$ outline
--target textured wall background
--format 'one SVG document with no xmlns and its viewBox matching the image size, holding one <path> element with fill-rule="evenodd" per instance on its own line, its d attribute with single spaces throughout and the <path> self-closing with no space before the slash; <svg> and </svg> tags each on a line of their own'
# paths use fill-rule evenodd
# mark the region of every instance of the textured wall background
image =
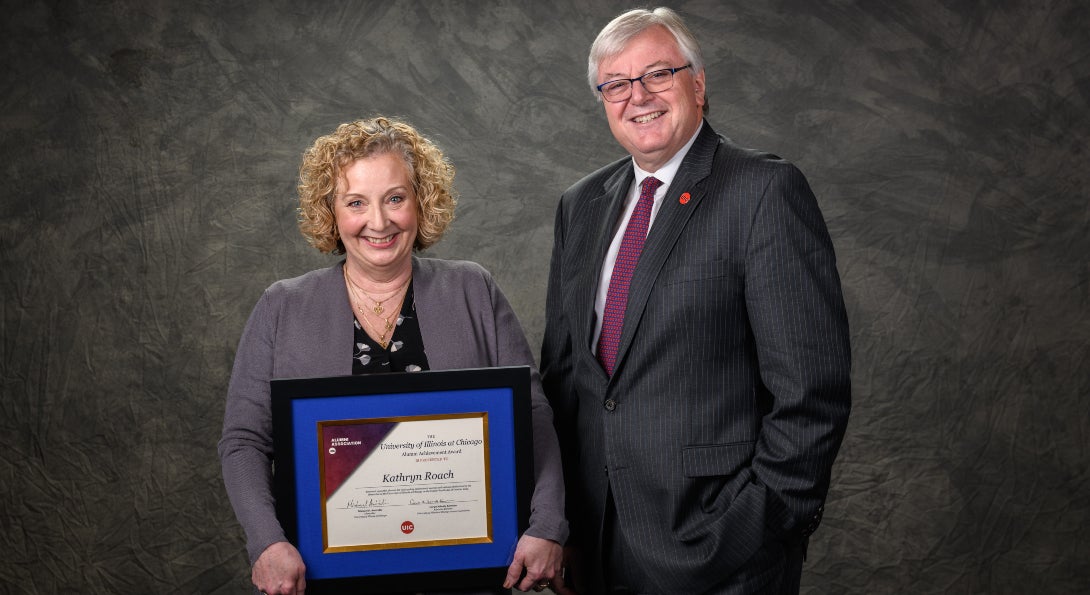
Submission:
<svg viewBox="0 0 1090 595">
<path fill-rule="evenodd" d="M 244 593 L 249 580 L 241 535 L 222 489 L 216 453 L 227 377 L 244 319 L 267 284 L 332 262 L 306 246 L 294 227 L 294 184 L 300 154 L 312 139 L 346 120 L 378 113 L 402 115 L 441 143 L 458 167 L 459 219 L 432 255 L 477 260 L 493 271 L 516 307 L 535 346 L 540 342 L 553 209 L 562 189 L 620 153 L 584 81 L 585 53 L 598 29 L 628 4 L 561 0 L 553 2 L 3 2 L 0 146 L 4 188 L 0 205 L 0 382 L 0 591 L 12 593 Z M 836 245 L 852 324 L 856 404 L 822 527 L 812 543 L 803 590 L 813 593 L 1069 593 L 1090 589 L 1090 259 L 1087 136 L 1090 131 L 1090 13 L 1078 0 L 692 2 L 678 3 L 707 52 L 712 125 L 741 143 L 777 152 L 799 164 L 817 192 Z"/>
</svg>

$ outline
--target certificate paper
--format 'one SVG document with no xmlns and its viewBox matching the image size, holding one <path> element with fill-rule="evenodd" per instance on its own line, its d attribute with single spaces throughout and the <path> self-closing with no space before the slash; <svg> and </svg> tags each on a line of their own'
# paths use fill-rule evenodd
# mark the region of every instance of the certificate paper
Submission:
<svg viewBox="0 0 1090 595">
<path fill-rule="evenodd" d="M 492 542 L 490 500 L 487 413 L 467 413 L 355 420 L 319 421 L 318 428 L 324 542 L 325 552 L 339 552 Z"/>
<path fill-rule="evenodd" d="M 531 367 L 506 367 L 309 378 L 287 378 L 271 380 L 274 458 L 273 484 L 277 516 L 287 538 L 297 549 L 306 565 L 307 595 L 403 593 L 492 589 L 503 583 L 519 537 L 528 526 L 533 485 L 533 434 L 531 410 Z"/>
</svg>

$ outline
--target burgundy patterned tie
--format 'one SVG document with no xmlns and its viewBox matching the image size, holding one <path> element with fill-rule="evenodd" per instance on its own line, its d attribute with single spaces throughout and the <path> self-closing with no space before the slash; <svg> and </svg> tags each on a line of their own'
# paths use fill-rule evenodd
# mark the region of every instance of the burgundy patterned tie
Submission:
<svg viewBox="0 0 1090 595">
<path fill-rule="evenodd" d="M 616 359 L 632 275 L 640 256 L 648 230 L 655 191 L 663 182 L 649 175 L 641 184 L 641 193 L 623 236 L 611 276 L 603 312 L 603 320 L 598 343 L 597 358 L 608 375 L 612 375 Z"/>
</svg>

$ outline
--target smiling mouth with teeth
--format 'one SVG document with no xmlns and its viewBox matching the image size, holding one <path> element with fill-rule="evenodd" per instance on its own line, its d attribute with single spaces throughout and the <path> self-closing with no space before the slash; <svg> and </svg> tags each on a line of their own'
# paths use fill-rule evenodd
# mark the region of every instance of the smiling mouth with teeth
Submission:
<svg viewBox="0 0 1090 595">
<path fill-rule="evenodd" d="M 664 111 L 659 111 L 634 118 L 634 121 L 638 123 L 646 123 L 652 121 L 656 119 L 665 113 Z"/>
<path fill-rule="evenodd" d="M 393 239 L 394 235 L 389 235 L 382 238 L 368 237 L 364 237 L 368 242 L 374 244 L 384 244 L 389 242 Z"/>
</svg>

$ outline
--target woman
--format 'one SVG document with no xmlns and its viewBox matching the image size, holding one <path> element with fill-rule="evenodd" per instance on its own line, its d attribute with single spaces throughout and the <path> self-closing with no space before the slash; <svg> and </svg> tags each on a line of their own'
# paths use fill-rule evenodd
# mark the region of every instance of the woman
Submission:
<svg viewBox="0 0 1090 595">
<path fill-rule="evenodd" d="M 223 434 L 219 447 L 225 484 L 238 520 L 245 530 L 254 586 L 270 595 L 303 593 L 305 567 L 297 550 L 286 539 L 275 514 L 271 488 L 272 434 L 269 379 L 530 364 L 532 375 L 535 483 L 529 528 L 519 541 L 504 587 L 541 590 L 555 579 L 560 588 L 561 545 L 567 537 L 559 453 L 550 410 L 522 330 L 508 302 L 485 269 L 471 262 L 424 259 L 412 255 L 438 241 L 452 220 L 455 201 L 452 188 L 454 169 L 437 147 L 406 123 L 380 117 L 341 125 L 333 134 L 321 137 L 306 151 L 299 178 L 300 231 L 321 252 L 346 255 L 338 264 L 271 285 L 254 308 L 240 341 L 229 388 Z"/>
</svg>

